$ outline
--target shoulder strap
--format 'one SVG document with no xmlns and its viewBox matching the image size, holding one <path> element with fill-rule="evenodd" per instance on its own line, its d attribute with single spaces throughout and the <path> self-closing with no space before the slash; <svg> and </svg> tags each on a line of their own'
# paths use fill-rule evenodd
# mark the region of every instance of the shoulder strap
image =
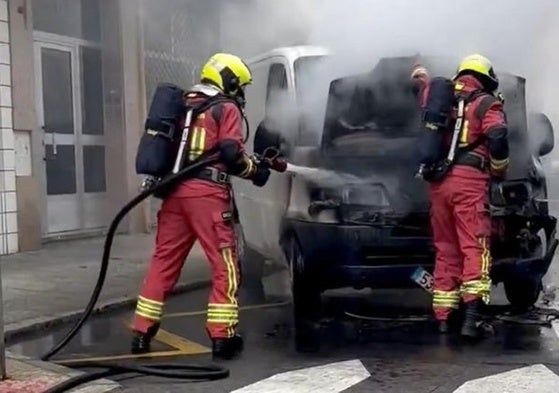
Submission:
<svg viewBox="0 0 559 393">
<path fill-rule="evenodd" d="M 489 94 L 485 94 L 485 95 L 481 100 L 474 113 L 476 117 L 476 118 L 481 120 L 486 113 L 490 107 L 492 105 L 499 100 L 495 97 Z"/>
<path fill-rule="evenodd" d="M 216 124 L 218 124 L 222 114 L 222 105 L 220 104 L 215 104 L 211 109 L 211 113 L 214 120 Z"/>
<path fill-rule="evenodd" d="M 483 116 L 489 107 L 494 101 L 492 96 L 481 90 L 476 90 L 471 92 L 465 97 L 458 100 L 458 116 L 456 122 L 450 149 L 447 158 L 448 162 L 454 162 L 456 158 L 470 151 L 472 151 L 481 145 L 485 140 L 485 135 L 482 135 L 470 144 L 464 147 L 458 147 L 458 138 L 460 134 L 462 134 L 464 125 L 463 123 L 465 112 L 465 106 L 477 98 L 483 96 L 480 106 L 483 106 L 482 111 Z M 477 117 L 478 108 L 476 108 L 475 114 Z M 487 97 L 492 99 L 488 101 Z"/>
<path fill-rule="evenodd" d="M 480 103 L 474 112 L 474 114 L 478 119 L 482 119 L 485 114 L 491 105 L 499 99 L 491 95 L 486 92 L 480 90 L 476 90 L 471 93 L 465 98 L 465 102 L 467 103 L 471 102 L 477 98 L 483 97 Z M 486 135 L 482 135 L 473 142 L 464 147 L 457 148 L 457 156 L 474 150 L 486 141 Z"/>
<path fill-rule="evenodd" d="M 197 104 L 192 106 L 191 108 L 193 111 L 193 118 L 197 117 L 200 114 L 211 108 L 211 112 L 212 116 L 217 123 L 221 117 L 221 113 L 222 109 L 221 104 L 229 102 L 235 104 L 235 101 L 227 97 L 217 96 L 213 96 L 215 97 L 210 97 Z"/>
</svg>

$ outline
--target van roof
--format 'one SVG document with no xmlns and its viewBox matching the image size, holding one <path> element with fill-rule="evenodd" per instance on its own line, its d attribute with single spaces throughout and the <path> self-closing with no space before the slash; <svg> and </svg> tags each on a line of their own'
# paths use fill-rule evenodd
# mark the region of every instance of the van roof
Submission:
<svg viewBox="0 0 559 393">
<path fill-rule="evenodd" d="M 331 52 L 327 48 L 319 46 L 307 45 L 300 45 L 296 46 L 292 46 L 282 47 L 276 48 L 266 52 L 262 53 L 251 58 L 247 59 L 247 63 L 250 64 L 256 63 L 267 59 L 267 58 L 280 56 L 286 58 L 289 62 L 293 62 L 297 59 L 301 57 L 316 56 L 322 56 L 329 55 Z"/>
</svg>

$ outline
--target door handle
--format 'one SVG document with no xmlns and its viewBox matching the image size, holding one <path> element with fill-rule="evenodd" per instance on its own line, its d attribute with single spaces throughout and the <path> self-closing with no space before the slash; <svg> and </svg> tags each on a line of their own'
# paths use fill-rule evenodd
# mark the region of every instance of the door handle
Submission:
<svg viewBox="0 0 559 393">
<path fill-rule="evenodd" d="M 52 138 L 52 144 L 51 142 L 52 148 L 52 157 L 47 157 L 45 151 L 45 155 L 44 160 L 54 160 L 57 154 L 57 148 L 54 130 L 49 132 L 48 128 L 44 125 L 41 127 L 45 134 L 45 136 L 50 133 Z M 45 139 L 43 139 L 43 144 L 45 144 Z"/>
</svg>

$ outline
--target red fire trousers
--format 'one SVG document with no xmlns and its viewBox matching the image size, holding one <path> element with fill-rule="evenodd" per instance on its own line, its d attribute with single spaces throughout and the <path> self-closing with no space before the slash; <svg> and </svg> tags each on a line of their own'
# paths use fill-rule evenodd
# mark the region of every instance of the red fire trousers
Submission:
<svg viewBox="0 0 559 393">
<path fill-rule="evenodd" d="M 232 219 L 230 199 L 223 193 L 200 197 L 170 197 L 165 199 L 158 214 L 155 252 L 151 259 L 138 301 L 133 326 L 134 331 L 146 333 L 150 327 L 159 322 L 162 316 L 165 299 L 178 280 L 184 263 L 196 240 L 198 240 L 211 266 L 212 284 L 208 307 L 206 330 L 211 338 L 226 338 L 232 336 L 238 323 L 238 309 L 237 296 L 239 280 L 239 272 L 237 260 L 236 241 Z"/>
<path fill-rule="evenodd" d="M 486 304 L 489 300 L 490 286 L 489 270 L 491 261 L 490 248 L 491 221 L 488 209 L 488 176 L 473 168 L 456 166 L 441 183 L 430 184 L 431 211 L 430 215 L 436 254 L 434 277 L 433 308 L 436 320 L 446 320 L 453 309 L 457 309 L 461 300 L 466 303 L 481 298 Z"/>
</svg>

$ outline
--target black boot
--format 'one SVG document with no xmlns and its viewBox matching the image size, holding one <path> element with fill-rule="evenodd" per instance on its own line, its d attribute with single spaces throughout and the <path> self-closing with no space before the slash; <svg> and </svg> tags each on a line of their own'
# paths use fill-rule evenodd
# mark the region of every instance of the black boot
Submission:
<svg viewBox="0 0 559 393">
<path fill-rule="evenodd" d="M 135 331 L 132 341 L 131 348 L 131 354 L 143 354 L 151 352 L 151 341 L 157 333 L 159 329 L 160 324 L 156 324 L 151 326 L 146 333 L 139 332 Z"/>
<path fill-rule="evenodd" d="M 232 337 L 228 338 L 216 338 L 212 339 L 212 353 L 214 357 L 228 360 L 233 358 L 241 353 L 244 345 L 242 337 L 237 334 Z"/>
<path fill-rule="evenodd" d="M 451 328 L 450 324 L 448 320 L 441 320 L 443 321 L 438 321 L 438 332 L 441 334 L 448 334 L 451 332 Z"/>
<path fill-rule="evenodd" d="M 481 327 L 481 310 L 484 303 L 479 299 L 464 304 L 464 320 L 462 325 L 461 334 L 464 338 L 471 340 L 477 340 L 483 337 L 483 333 Z"/>
<path fill-rule="evenodd" d="M 447 319 L 438 321 L 438 333 L 443 334 L 458 333 L 462 325 L 463 316 L 461 310 L 453 310 L 449 315 Z"/>
</svg>

